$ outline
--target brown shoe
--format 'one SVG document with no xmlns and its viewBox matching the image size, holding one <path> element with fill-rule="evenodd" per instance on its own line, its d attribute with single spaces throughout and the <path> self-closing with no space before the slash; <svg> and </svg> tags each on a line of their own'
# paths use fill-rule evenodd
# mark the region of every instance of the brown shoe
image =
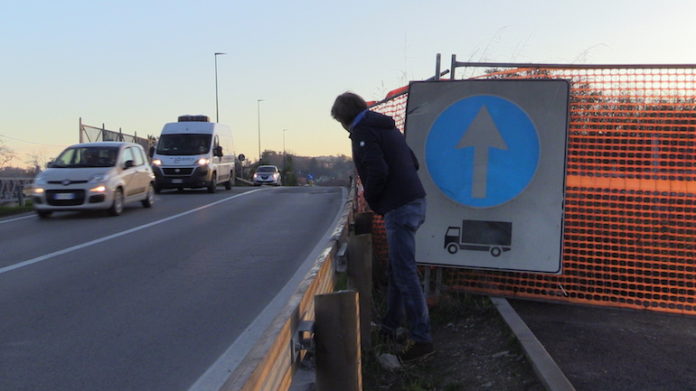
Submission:
<svg viewBox="0 0 696 391">
<path fill-rule="evenodd" d="M 435 353 L 435 351 L 432 342 L 416 342 L 407 348 L 400 354 L 400 358 L 402 362 L 409 362 L 422 359 L 429 357 Z"/>
</svg>

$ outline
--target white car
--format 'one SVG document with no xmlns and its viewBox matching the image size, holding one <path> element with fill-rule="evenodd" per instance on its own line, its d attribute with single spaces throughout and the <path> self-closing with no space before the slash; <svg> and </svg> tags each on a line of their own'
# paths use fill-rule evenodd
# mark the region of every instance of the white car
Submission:
<svg viewBox="0 0 696 391">
<path fill-rule="evenodd" d="M 277 186 L 281 186 L 281 177 L 277 166 L 273 165 L 260 165 L 256 170 L 253 176 L 253 184 L 257 186 L 265 184 L 271 184 Z"/>
<path fill-rule="evenodd" d="M 123 142 L 100 142 L 78 144 L 68 147 L 40 174 L 34 180 L 31 196 L 35 210 L 39 217 L 46 218 L 56 211 L 75 211 L 99 209 L 108 210 L 110 214 L 116 216 L 121 214 L 125 204 L 140 201 L 144 207 L 149 208 L 154 204 L 154 175 L 142 147 L 138 144 Z"/>
</svg>

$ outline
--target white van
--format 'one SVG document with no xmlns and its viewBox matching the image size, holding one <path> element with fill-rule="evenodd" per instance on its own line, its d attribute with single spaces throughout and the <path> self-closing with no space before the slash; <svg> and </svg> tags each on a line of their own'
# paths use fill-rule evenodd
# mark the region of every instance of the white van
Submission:
<svg viewBox="0 0 696 391">
<path fill-rule="evenodd" d="M 185 188 L 207 188 L 208 192 L 214 193 L 218 185 L 223 185 L 229 190 L 235 183 L 235 155 L 233 150 L 232 135 L 230 128 L 224 125 L 210 122 L 207 116 L 201 115 L 183 115 L 178 117 L 178 122 L 164 124 L 157 146 L 151 149 L 152 165 L 155 176 L 155 190 L 158 194 L 162 189 L 175 188 L 181 191 Z"/>
</svg>

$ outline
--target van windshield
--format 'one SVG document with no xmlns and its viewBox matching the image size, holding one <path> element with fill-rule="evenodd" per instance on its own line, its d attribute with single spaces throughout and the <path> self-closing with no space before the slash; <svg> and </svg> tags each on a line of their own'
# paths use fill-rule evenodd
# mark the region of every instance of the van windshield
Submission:
<svg viewBox="0 0 696 391">
<path fill-rule="evenodd" d="M 111 167 L 115 165 L 117 160 L 119 147 L 76 147 L 64 150 L 51 164 L 51 168 L 75 168 L 98 167 Z"/>
<path fill-rule="evenodd" d="M 211 138 L 211 134 L 166 134 L 161 136 L 157 145 L 156 153 L 162 155 L 196 155 L 205 154 L 210 151 Z"/>
</svg>

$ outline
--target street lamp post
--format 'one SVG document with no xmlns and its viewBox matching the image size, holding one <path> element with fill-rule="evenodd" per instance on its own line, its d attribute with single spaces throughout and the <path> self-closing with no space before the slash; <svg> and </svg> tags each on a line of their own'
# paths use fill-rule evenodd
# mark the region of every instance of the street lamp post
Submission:
<svg viewBox="0 0 696 391">
<path fill-rule="evenodd" d="M 216 107 L 216 122 L 219 122 L 219 113 L 218 94 L 218 83 L 217 62 L 217 56 L 221 55 L 225 55 L 226 53 L 219 52 L 215 52 L 214 54 L 215 70 L 215 87 Z"/>
<path fill-rule="evenodd" d="M 260 163 L 262 159 L 261 150 L 261 138 L 260 111 L 260 103 L 265 99 L 257 99 L 257 114 L 258 134 L 258 147 L 259 161 Z"/>
</svg>

